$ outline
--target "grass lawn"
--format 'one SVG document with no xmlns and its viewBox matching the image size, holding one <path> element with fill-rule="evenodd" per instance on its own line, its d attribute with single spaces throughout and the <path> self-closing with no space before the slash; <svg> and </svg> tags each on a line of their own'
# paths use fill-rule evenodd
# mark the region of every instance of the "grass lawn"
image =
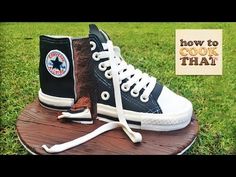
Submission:
<svg viewBox="0 0 236 177">
<path fill-rule="evenodd" d="M 197 140 L 187 154 L 236 154 L 236 23 L 95 23 L 109 34 L 114 44 L 120 46 L 124 57 L 127 62 L 156 77 L 162 83 L 179 94 L 183 95 L 192 101 L 200 126 L 200 132 Z M 1 65 L 0 70 L 0 102 L 1 106 L 0 119 L 0 154 L 28 154 L 26 150 L 22 147 L 17 138 L 15 126 L 17 117 L 25 106 L 37 98 L 37 93 L 39 89 L 39 77 L 38 73 L 39 51 L 39 35 L 44 34 L 75 36 L 85 36 L 88 32 L 88 23 L 0 23 L 0 61 Z M 175 29 L 186 29 L 223 29 L 223 76 L 175 76 Z"/>
</svg>

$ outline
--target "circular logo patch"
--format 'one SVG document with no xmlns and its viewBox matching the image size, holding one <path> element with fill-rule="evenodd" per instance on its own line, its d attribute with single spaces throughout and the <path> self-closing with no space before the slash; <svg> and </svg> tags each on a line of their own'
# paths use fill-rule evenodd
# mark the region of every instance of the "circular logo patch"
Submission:
<svg viewBox="0 0 236 177">
<path fill-rule="evenodd" d="M 45 65 L 49 73 L 53 76 L 59 78 L 63 77 L 68 73 L 69 69 L 69 62 L 65 54 L 58 50 L 51 50 L 47 55 L 45 61 Z"/>
</svg>

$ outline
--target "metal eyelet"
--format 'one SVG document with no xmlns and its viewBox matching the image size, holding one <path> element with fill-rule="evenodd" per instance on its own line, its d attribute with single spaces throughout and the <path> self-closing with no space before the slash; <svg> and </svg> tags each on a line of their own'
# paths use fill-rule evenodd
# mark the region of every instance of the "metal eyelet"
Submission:
<svg viewBox="0 0 236 177">
<path fill-rule="evenodd" d="M 96 49 L 96 43 L 92 41 L 90 41 L 91 48 L 91 52 L 92 51 Z"/>
<path fill-rule="evenodd" d="M 132 89 L 131 91 L 131 95 L 134 97 L 138 97 L 139 93 L 137 90 Z"/>
<path fill-rule="evenodd" d="M 98 66 L 98 67 L 100 71 L 104 71 L 108 68 L 105 66 L 104 67 L 104 63 L 100 63 Z"/>
<path fill-rule="evenodd" d="M 122 91 L 127 92 L 130 90 L 130 86 L 128 84 L 124 83 L 124 85 L 123 83 L 121 87 Z"/>
<path fill-rule="evenodd" d="M 103 91 L 101 94 L 101 98 L 106 101 L 107 100 L 110 98 L 110 94 L 106 91 Z"/>
<path fill-rule="evenodd" d="M 100 60 L 99 55 L 99 53 L 98 52 L 94 52 L 92 56 L 92 57 L 95 61 L 99 61 Z"/>
<path fill-rule="evenodd" d="M 149 101 L 149 97 L 144 97 L 146 96 L 142 95 L 141 94 L 140 99 L 142 102 L 148 102 Z"/>
<path fill-rule="evenodd" d="M 111 70 L 107 70 L 105 73 L 105 77 L 108 79 L 111 79 L 112 77 Z"/>
</svg>

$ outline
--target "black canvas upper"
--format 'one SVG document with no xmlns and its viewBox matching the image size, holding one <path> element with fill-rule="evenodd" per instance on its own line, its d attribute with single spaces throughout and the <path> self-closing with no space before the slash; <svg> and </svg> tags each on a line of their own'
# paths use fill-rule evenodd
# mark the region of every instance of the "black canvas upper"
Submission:
<svg viewBox="0 0 236 177">
<path fill-rule="evenodd" d="M 123 107 L 125 110 L 129 110 L 138 112 L 155 113 L 162 113 L 161 109 L 157 102 L 157 100 L 162 90 L 163 86 L 159 83 L 157 82 L 154 89 L 150 95 L 149 97 L 149 101 L 145 103 L 140 100 L 140 95 L 142 94 L 144 90 L 142 89 L 138 97 L 135 97 L 131 96 L 130 91 L 126 92 L 121 91 Z M 107 60 L 109 59 L 102 59 L 99 61 L 95 61 L 94 59 L 95 67 L 95 77 L 97 78 L 98 92 L 98 103 L 103 103 L 101 104 L 109 105 L 115 107 L 115 101 L 113 87 L 112 79 L 107 79 L 105 76 L 105 71 L 100 71 L 98 67 L 99 63 Z M 106 43 L 108 41 L 107 40 L 103 33 L 102 34 L 96 26 L 96 25 L 93 24 L 89 25 L 90 29 L 89 37 L 91 42 L 92 41 L 96 43 L 96 48 L 93 52 L 99 52 L 104 50 L 102 46 L 102 43 Z M 101 99 L 101 92 L 106 91 L 110 94 L 110 99 L 106 100 Z M 131 90 L 135 85 L 134 85 L 129 89 Z M 127 81 L 128 80 L 123 80 L 123 83 Z"/>
<path fill-rule="evenodd" d="M 74 98 L 75 100 L 74 84 L 73 67 L 73 60 L 71 50 L 70 42 L 69 38 L 53 38 L 46 36 L 41 35 L 43 36 L 40 36 L 40 60 L 39 67 L 40 85 L 42 92 L 48 95 L 59 97 L 68 98 Z M 57 78 L 53 76 L 48 72 L 46 67 L 45 64 L 45 59 L 47 55 L 51 50 L 58 50 L 65 54 L 70 63 L 69 67 L 69 71 L 65 76 L 61 78 Z"/>
<path fill-rule="evenodd" d="M 40 85 L 43 93 L 53 96 L 67 98 L 72 98 L 76 99 L 74 87 L 74 76 L 73 59 L 71 51 L 71 46 L 69 38 L 56 38 L 45 36 L 40 36 L 40 62 L 39 66 L 40 80 Z M 132 97 L 130 91 L 127 92 L 121 91 L 123 107 L 125 110 L 129 110 L 137 112 L 156 113 L 162 113 L 161 109 L 157 101 L 163 87 L 159 82 L 157 82 L 154 89 L 149 96 L 148 102 L 143 103 L 140 99 L 141 94 L 143 93 L 144 89 L 141 90 L 138 97 Z M 97 102 L 105 105 L 109 105 L 115 107 L 114 89 L 113 86 L 112 79 L 107 79 L 105 76 L 105 71 L 100 71 L 98 67 L 99 63 L 109 59 L 102 59 L 98 61 L 93 60 L 94 64 L 94 73 L 97 81 Z M 65 76 L 61 78 L 57 78 L 51 75 L 47 70 L 45 63 L 45 59 L 47 55 L 51 50 L 58 50 L 65 54 L 70 63 L 69 71 Z M 107 38 L 110 39 L 105 33 L 100 32 L 96 25 L 89 25 L 90 31 L 89 35 L 90 41 L 96 42 L 96 48 L 93 52 L 97 52 L 104 51 L 102 44 L 107 42 Z M 107 100 L 103 100 L 101 97 L 102 92 L 106 91 L 110 94 L 110 98 Z M 121 82 L 123 83 L 127 81 L 127 78 Z M 134 85 L 129 89 L 131 90 L 135 85 Z"/>
</svg>

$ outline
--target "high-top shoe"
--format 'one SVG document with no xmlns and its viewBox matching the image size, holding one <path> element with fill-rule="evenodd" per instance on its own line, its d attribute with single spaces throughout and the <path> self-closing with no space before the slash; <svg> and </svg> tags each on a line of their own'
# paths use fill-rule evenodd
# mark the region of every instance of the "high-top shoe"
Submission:
<svg viewBox="0 0 236 177">
<path fill-rule="evenodd" d="M 40 36 L 40 58 L 39 71 L 40 79 L 39 102 L 45 107 L 52 109 L 67 109 L 57 118 L 60 119 L 74 121 L 84 124 L 93 124 L 93 119 L 97 117 L 97 83 L 95 78 L 94 69 L 95 66 L 92 58 L 89 38 L 76 38 L 66 37 L 44 36 Z M 103 133 L 116 128 L 121 127 L 132 141 L 134 143 L 142 142 L 142 137 L 140 133 L 132 131 L 128 125 L 123 115 L 122 108 L 120 89 L 118 85 L 116 86 L 118 79 L 118 73 L 114 72 L 113 75 L 114 87 L 116 95 L 115 98 L 117 112 L 119 121 L 114 122 L 110 122 L 101 126 L 95 130 L 79 138 L 62 144 L 57 144 L 49 148 L 47 145 L 42 145 L 42 148 L 49 153 L 57 153 L 79 145 Z M 115 65 L 112 65 L 113 71 L 115 71 Z"/>
<path fill-rule="evenodd" d="M 159 83 L 156 79 L 126 63 L 122 56 L 121 56 L 119 47 L 113 45 L 111 40 L 107 34 L 103 31 L 98 29 L 96 25 L 92 24 L 90 26 L 90 33 L 89 35 L 92 53 L 92 57 L 94 61 L 95 68 L 94 72 L 98 83 L 98 105 L 97 103 L 98 118 L 103 121 L 109 122 L 118 120 L 117 112 L 116 108 L 114 90 L 112 71 L 111 65 L 111 61 L 115 62 L 116 67 L 115 68 L 118 73 L 119 79 L 119 85 L 121 89 L 121 93 L 124 115 L 130 127 L 144 130 L 163 131 L 168 131 L 180 129 L 186 127 L 190 122 L 193 110 L 191 102 L 185 98 L 176 94 L 166 87 Z"/>
<path fill-rule="evenodd" d="M 96 118 L 96 84 L 95 80 L 94 75 L 93 63 L 91 59 L 91 51 L 90 47 L 89 38 L 76 38 L 57 36 L 40 36 L 40 56 L 39 71 L 40 81 L 39 100 L 42 106 L 50 109 L 69 110 L 69 113 L 63 113 L 66 114 L 58 117 L 63 118 L 69 117 L 71 121 L 73 119 L 81 123 L 88 124 L 93 123 L 93 118 Z"/>
</svg>

